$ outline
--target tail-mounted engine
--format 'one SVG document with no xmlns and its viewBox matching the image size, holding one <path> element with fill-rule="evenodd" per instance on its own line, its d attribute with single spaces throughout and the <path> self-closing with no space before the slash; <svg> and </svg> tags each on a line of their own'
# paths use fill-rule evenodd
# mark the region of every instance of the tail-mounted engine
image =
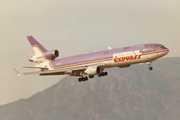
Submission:
<svg viewBox="0 0 180 120">
<path fill-rule="evenodd" d="M 53 60 L 59 56 L 59 51 L 57 50 L 50 50 L 52 51 L 48 51 L 44 53 L 44 57 L 49 60 Z"/>
<path fill-rule="evenodd" d="M 59 56 L 59 51 L 57 50 L 53 50 L 45 52 L 43 54 L 39 53 L 33 54 L 28 55 L 28 57 L 29 61 L 37 63 L 39 62 L 43 62 L 47 60 L 53 60 Z"/>
</svg>

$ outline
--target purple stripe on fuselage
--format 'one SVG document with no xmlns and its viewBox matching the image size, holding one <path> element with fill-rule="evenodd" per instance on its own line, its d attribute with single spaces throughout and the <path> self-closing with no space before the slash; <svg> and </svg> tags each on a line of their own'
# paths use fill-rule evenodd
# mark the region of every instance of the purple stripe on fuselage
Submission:
<svg viewBox="0 0 180 120">
<path fill-rule="evenodd" d="M 151 52 L 158 51 L 157 48 L 158 47 L 162 46 L 165 48 L 163 48 L 160 50 L 167 49 L 163 45 L 159 44 L 141 44 L 143 45 L 139 45 L 127 47 L 114 49 L 110 50 L 107 50 L 91 53 L 78 55 L 64 58 L 51 61 L 51 65 L 54 67 L 60 67 L 76 64 L 85 63 L 95 61 L 103 60 L 107 59 L 111 59 L 113 58 L 113 54 L 119 53 L 132 51 L 139 50 L 140 50 L 140 52 L 144 54 L 145 53 Z"/>
</svg>

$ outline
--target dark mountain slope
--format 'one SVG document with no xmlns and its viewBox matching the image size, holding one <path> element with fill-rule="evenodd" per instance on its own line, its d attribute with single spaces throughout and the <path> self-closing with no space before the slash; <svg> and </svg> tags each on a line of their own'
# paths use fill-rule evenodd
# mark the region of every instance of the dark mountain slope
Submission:
<svg viewBox="0 0 180 120">
<path fill-rule="evenodd" d="M 109 74 L 107 77 L 95 78 L 86 82 L 79 83 L 76 77 L 66 77 L 51 87 L 43 91 L 38 93 L 27 99 L 22 99 L 18 101 L 4 105 L 0 106 L 0 120 L 57 120 L 117 120 L 121 119 L 126 120 L 171 120 L 176 120 L 180 119 L 180 58 L 167 58 L 158 60 L 153 63 L 154 71 L 148 71 L 148 65 L 134 65 L 128 68 L 124 68 L 122 69 L 118 68 L 108 69 Z"/>
</svg>

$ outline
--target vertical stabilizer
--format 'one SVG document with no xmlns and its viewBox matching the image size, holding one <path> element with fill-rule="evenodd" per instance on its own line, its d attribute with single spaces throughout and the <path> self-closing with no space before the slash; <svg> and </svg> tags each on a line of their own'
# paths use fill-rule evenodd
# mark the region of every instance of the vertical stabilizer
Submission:
<svg viewBox="0 0 180 120">
<path fill-rule="evenodd" d="M 39 53 L 43 53 L 47 51 L 33 36 L 27 36 L 27 38 L 29 41 L 33 49 L 36 54 Z"/>
</svg>

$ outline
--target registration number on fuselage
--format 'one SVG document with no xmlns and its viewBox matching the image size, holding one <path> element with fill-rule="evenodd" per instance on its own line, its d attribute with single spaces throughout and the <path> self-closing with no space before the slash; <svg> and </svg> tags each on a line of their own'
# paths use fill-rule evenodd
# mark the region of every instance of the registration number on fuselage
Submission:
<svg viewBox="0 0 180 120">
<path fill-rule="evenodd" d="M 120 62 L 132 60 L 140 59 L 141 57 L 142 52 L 141 54 L 140 51 L 141 50 L 134 50 L 136 51 L 131 51 L 119 53 L 113 54 L 113 58 L 114 62 Z"/>
</svg>

